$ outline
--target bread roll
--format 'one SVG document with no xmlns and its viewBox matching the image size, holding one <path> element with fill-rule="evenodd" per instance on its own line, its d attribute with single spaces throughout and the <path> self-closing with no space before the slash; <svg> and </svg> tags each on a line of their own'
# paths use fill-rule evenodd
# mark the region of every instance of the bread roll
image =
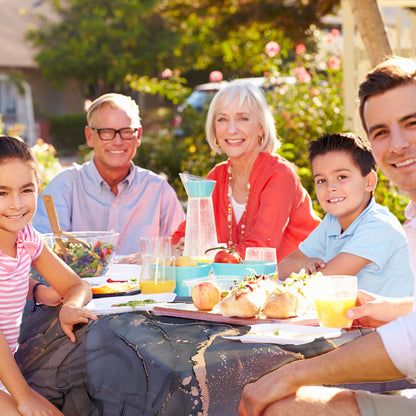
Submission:
<svg viewBox="0 0 416 416">
<path fill-rule="evenodd" d="M 268 295 L 264 305 L 263 311 L 266 316 L 270 318 L 286 318 L 298 316 L 304 312 L 305 308 L 305 304 L 306 300 L 303 295 L 295 291 L 284 291 L 276 290 Z"/>
<path fill-rule="evenodd" d="M 257 284 L 247 284 L 247 287 L 242 288 L 240 287 L 235 289 L 225 298 L 220 303 L 220 310 L 223 316 L 233 316 L 249 318 L 258 315 L 262 309 L 267 296 L 266 290 Z"/>
</svg>

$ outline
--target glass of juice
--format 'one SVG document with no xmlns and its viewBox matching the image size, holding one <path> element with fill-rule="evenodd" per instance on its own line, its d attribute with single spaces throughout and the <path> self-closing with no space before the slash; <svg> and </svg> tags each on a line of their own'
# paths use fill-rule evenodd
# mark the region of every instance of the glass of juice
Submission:
<svg viewBox="0 0 416 416">
<path fill-rule="evenodd" d="M 332 276 L 321 276 L 313 278 L 313 285 L 314 299 L 319 322 L 320 326 L 325 327 L 346 328 L 350 328 L 352 324 L 352 320 L 345 317 L 345 311 L 351 307 L 355 306 L 357 297 L 357 277 L 345 275 L 334 275 Z"/>
<path fill-rule="evenodd" d="M 174 292 L 176 285 L 175 260 L 175 256 L 157 256 L 144 254 L 141 270 L 140 279 L 140 289 L 143 294 L 164 293 L 170 293 Z"/>
</svg>

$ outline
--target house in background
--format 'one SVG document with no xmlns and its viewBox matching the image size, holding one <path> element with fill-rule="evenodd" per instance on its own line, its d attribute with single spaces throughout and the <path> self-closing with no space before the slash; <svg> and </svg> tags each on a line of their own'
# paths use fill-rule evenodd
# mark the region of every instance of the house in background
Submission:
<svg viewBox="0 0 416 416">
<path fill-rule="evenodd" d="M 19 124 L 25 127 L 21 135 L 31 146 L 39 136 L 49 142 L 49 131 L 47 117 L 53 115 L 80 113 L 84 111 L 84 99 L 78 86 L 75 82 L 69 82 L 64 89 L 58 90 L 42 78 L 41 72 L 38 68 L 34 58 L 36 51 L 25 38 L 26 31 L 36 23 L 35 14 L 43 14 L 49 17 L 53 17 L 51 10 L 40 0 L 0 0 L 0 114 L 2 115 L 4 131 L 9 127 Z"/>
</svg>

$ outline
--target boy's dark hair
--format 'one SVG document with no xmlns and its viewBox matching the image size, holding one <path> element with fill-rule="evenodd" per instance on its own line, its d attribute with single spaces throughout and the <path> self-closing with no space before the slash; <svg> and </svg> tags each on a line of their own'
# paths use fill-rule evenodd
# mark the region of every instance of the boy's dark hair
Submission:
<svg viewBox="0 0 416 416">
<path fill-rule="evenodd" d="M 371 148 L 369 142 L 351 133 L 336 133 L 332 134 L 325 134 L 310 142 L 308 146 L 309 156 L 308 158 L 311 165 L 316 156 L 325 154 L 329 152 L 338 151 L 342 151 L 350 154 L 354 162 L 361 171 L 362 176 L 365 176 L 372 171 L 376 171 L 376 163 L 371 152 Z"/>
<path fill-rule="evenodd" d="M 0 163 L 4 162 L 5 160 L 16 159 L 31 163 L 32 163 L 36 176 L 39 182 L 39 176 L 36 168 L 37 166 L 37 160 L 33 153 L 31 149 L 22 139 L 14 137 L 4 135 L 0 135 Z"/>
<path fill-rule="evenodd" d="M 382 62 L 367 74 L 365 80 L 359 85 L 359 112 L 362 124 L 368 134 L 368 130 L 364 118 L 364 106 L 366 101 L 373 96 L 383 93 L 391 89 L 410 83 L 416 83 L 416 62 L 412 59 L 392 56 Z"/>
</svg>

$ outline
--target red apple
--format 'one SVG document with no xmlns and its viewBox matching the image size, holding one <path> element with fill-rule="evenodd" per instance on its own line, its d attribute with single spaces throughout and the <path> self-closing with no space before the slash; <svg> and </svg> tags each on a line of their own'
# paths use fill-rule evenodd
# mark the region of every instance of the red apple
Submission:
<svg viewBox="0 0 416 416">
<path fill-rule="evenodd" d="M 219 288 L 212 282 L 203 282 L 196 285 L 192 288 L 191 295 L 193 303 L 198 310 L 212 310 L 219 302 L 221 297 L 221 293 Z"/>
</svg>

